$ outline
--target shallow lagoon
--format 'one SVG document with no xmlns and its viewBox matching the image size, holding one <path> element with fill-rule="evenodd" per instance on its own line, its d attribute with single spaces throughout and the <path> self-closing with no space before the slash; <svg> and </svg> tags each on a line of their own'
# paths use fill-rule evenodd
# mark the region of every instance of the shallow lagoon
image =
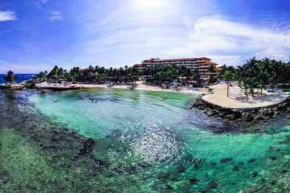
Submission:
<svg viewBox="0 0 290 193">
<path fill-rule="evenodd" d="M 80 134 L 100 140 L 104 139 L 108 140 L 110 136 L 129 146 L 126 152 L 119 153 L 113 148 L 100 150 L 102 155 L 111 161 L 121 162 L 125 159 L 128 165 L 137 162 L 143 162 L 154 165 L 153 173 L 159 173 L 154 176 L 149 174 L 149 178 L 155 186 L 166 186 L 170 189 L 177 191 L 198 191 L 210 189 L 231 192 L 237 191 L 258 180 L 265 170 L 274 161 L 270 158 L 268 149 L 274 146 L 283 146 L 277 142 L 285 137 L 285 133 L 273 135 L 265 134 L 214 134 L 208 129 L 199 127 L 203 121 L 209 122 L 213 125 L 221 123 L 204 119 L 195 111 L 189 110 L 190 103 L 196 96 L 173 93 L 130 91 L 111 89 L 101 89 L 92 91 L 77 91 L 57 93 L 48 93 L 44 95 L 34 95 L 30 99 L 43 114 L 73 129 L 77 130 Z"/>
<path fill-rule="evenodd" d="M 113 191 L 128 192 L 238 192 L 265 179 L 269 174 L 269 169 L 286 161 L 290 152 L 287 143 L 289 137 L 287 125 L 272 130 L 276 132 L 246 134 L 230 133 L 216 134 L 211 131 L 211 127 L 224 127 L 219 121 L 209 118 L 197 111 L 189 109 L 192 102 L 197 96 L 163 92 L 148 92 L 111 89 L 88 90 L 63 92 L 47 92 L 43 95 L 36 93 L 29 95 L 20 92 L 17 94 L 27 96 L 28 100 L 26 103 L 32 104 L 32 107 L 23 105 L 23 100 L 19 106 L 23 112 L 34 110 L 41 116 L 46 117 L 47 121 L 61 125 L 84 136 L 96 139 L 96 146 L 92 156 L 109 164 L 108 171 L 100 170 L 97 177 L 84 171 L 87 167 L 73 168 L 68 171 L 51 163 L 46 165 L 44 159 L 53 159 L 45 155 L 43 159 L 41 150 L 37 150 L 35 143 L 20 137 L 10 130 L 2 129 L 2 160 L 3 168 L 14 174 L 24 173 L 33 181 L 34 175 L 33 166 L 26 163 L 32 161 L 40 165 L 45 165 L 44 169 L 48 171 L 39 178 L 47 179 L 39 182 L 46 186 L 50 185 L 50 180 L 55 178 L 59 181 L 73 181 L 72 185 L 64 186 L 64 192 L 73 192 L 66 189 L 86 182 L 85 186 L 98 188 L 106 192 L 109 187 L 114 187 Z M 30 168 L 23 171 L 23 167 L 18 167 L 17 160 L 23 160 L 23 164 Z M 78 179 L 71 174 L 85 175 L 86 179 Z M 21 142 L 16 148 L 12 142 L 16 139 Z M 17 96 L 8 99 L 18 101 Z M 36 130 L 41 130 L 39 124 Z M 15 163 L 10 161 L 15 159 Z"/>
</svg>

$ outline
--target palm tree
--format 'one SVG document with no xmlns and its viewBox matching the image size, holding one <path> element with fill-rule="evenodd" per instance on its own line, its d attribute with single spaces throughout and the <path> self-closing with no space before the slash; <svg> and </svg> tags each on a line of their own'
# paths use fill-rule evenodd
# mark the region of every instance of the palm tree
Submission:
<svg viewBox="0 0 290 193">
<path fill-rule="evenodd" d="M 233 72 L 227 70 L 227 72 L 226 70 L 223 76 L 223 78 L 226 82 L 227 80 L 227 97 L 229 97 L 230 80 L 231 82 L 234 78 L 234 76 Z"/>
<path fill-rule="evenodd" d="M 11 70 L 7 72 L 7 76 L 3 78 L 6 79 L 4 80 L 10 84 L 12 83 L 13 84 L 17 84 L 14 82 L 18 79 L 14 76 L 13 70 L 12 72 Z"/>
<path fill-rule="evenodd" d="M 49 81 L 54 82 L 59 79 L 61 74 L 59 74 L 64 72 L 63 71 L 62 69 L 62 72 L 61 72 L 59 67 L 56 65 L 50 73 L 48 73 L 47 77 Z"/>
<path fill-rule="evenodd" d="M 38 75 L 35 76 L 40 80 L 40 82 L 46 81 L 47 79 L 47 71 L 43 71 L 45 72 L 41 71 Z"/>
<path fill-rule="evenodd" d="M 257 83 L 257 78 L 259 70 L 258 67 L 258 62 L 254 56 L 252 59 L 248 60 L 246 64 L 244 66 L 245 71 L 246 75 L 244 75 L 248 77 L 246 84 L 247 83 L 250 89 L 250 91 L 253 97 L 254 95 L 254 87 Z"/>
<path fill-rule="evenodd" d="M 267 63 L 266 63 L 262 60 L 258 62 L 258 69 L 259 69 L 257 78 L 259 79 L 257 81 L 259 86 L 261 90 L 261 96 L 263 93 L 263 88 L 265 88 L 266 83 L 268 79 L 268 75 L 269 75 L 267 71 Z"/>
</svg>

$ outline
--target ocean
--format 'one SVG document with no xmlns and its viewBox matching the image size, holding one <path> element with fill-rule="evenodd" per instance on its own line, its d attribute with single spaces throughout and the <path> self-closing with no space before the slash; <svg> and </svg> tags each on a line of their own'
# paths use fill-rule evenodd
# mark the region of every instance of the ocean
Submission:
<svg viewBox="0 0 290 193">
<path fill-rule="evenodd" d="M 32 79 L 35 75 L 36 74 L 15 74 L 15 75 L 17 78 L 16 82 L 19 83 L 26 80 Z M 4 76 L 5 78 L 6 74 L 0 74 L 0 84 L 5 83 Z"/>
</svg>

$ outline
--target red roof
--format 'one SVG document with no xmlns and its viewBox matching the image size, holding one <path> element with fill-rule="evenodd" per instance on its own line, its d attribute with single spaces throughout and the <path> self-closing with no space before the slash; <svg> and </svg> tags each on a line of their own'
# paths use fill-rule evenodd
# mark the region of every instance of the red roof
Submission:
<svg viewBox="0 0 290 193">
<path fill-rule="evenodd" d="M 171 59 L 164 59 L 162 60 L 158 59 L 154 59 L 154 58 L 147 60 L 142 61 L 145 62 L 150 62 L 157 61 L 161 62 L 165 61 L 163 62 L 168 61 L 178 61 L 182 60 L 184 61 L 199 60 L 211 60 L 211 59 L 204 57 L 200 57 L 202 58 L 185 58 Z"/>
<path fill-rule="evenodd" d="M 213 62 L 206 62 L 206 64 L 216 66 L 217 64 Z"/>
<path fill-rule="evenodd" d="M 222 67 L 216 67 L 216 71 L 222 71 Z"/>
<path fill-rule="evenodd" d="M 200 60 L 211 60 L 211 59 L 204 57 L 200 57 L 202 58 L 186 58 L 172 59 L 165 59 L 159 60 L 161 59 L 156 59 L 152 58 L 152 59 L 145 60 L 142 62 L 146 62 L 161 61 L 159 62 L 168 61 L 181 61 L 179 60 L 185 61 Z"/>
</svg>

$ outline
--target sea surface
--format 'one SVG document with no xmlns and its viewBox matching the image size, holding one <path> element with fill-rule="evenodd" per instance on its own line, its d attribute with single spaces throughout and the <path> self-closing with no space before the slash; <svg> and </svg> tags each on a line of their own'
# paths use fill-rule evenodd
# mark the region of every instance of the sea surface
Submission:
<svg viewBox="0 0 290 193">
<path fill-rule="evenodd" d="M 19 83 L 20 83 L 26 80 L 32 79 L 35 75 L 36 74 L 15 74 L 16 79 L 17 78 L 16 82 Z M 5 78 L 6 74 L 0 74 L 0 84 L 5 83 L 4 76 Z"/>
<path fill-rule="evenodd" d="M 109 170 L 102 170 L 94 175 L 85 173 L 85 169 L 80 169 L 77 165 L 70 169 L 79 174 L 74 178 L 64 172 L 63 166 L 48 165 L 53 168 L 55 172 L 44 174 L 39 179 L 56 179 L 65 192 L 66 188 L 75 186 L 66 182 L 70 180 L 78 181 L 81 176 L 88 176 L 84 180 L 89 183 L 85 188 L 92 187 L 100 188 L 96 192 L 197 192 L 238 192 L 258 184 L 272 175 L 270 169 L 290 158 L 290 150 L 286 142 L 289 138 L 289 129 L 288 125 L 269 127 L 269 132 L 263 133 L 227 133 L 217 134 L 212 132 L 211 127 L 224 127 L 220 121 L 208 117 L 196 110 L 190 110 L 191 104 L 199 96 L 162 92 L 133 91 L 114 89 L 96 89 L 88 90 L 57 92 L 47 91 L 44 95 L 37 92 L 20 91 L 5 99 L 16 102 L 20 112 L 26 113 L 33 112 L 45 118 L 47 122 L 62 126 L 87 138 L 93 138 L 96 142 L 96 147 L 93 153 L 94 159 L 99 159 L 111 166 Z M 33 158 L 35 149 L 31 148 L 25 158 L 12 156 L 7 164 L 11 173 L 17 173 L 20 168 L 16 165 L 10 166 L 11 162 L 20 163 L 19 159 L 25 161 L 32 159 L 36 164 L 28 167 L 22 172 L 29 180 L 33 182 L 34 176 L 30 173 L 39 165 L 45 165 L 38 156 L 44 154 L 36 152 Z M 41 133 L 46 124 L 41 124 L 36 121 L 29 123 L 29 128 Z M 14 140 L 23 141 L 23 139 L 3 129 L 5 135 Z M 7 146 L 7 152 L 11 151 L 16 152 L 15 145 Z M 23 124 L 14 119 L 15 124 L 9 127 L 18 127 Z M 21 151 L 26 152 L 22 149 L 26 144 L 29 148 L 34 147 L 24 140 Z M 34 189 L 41 190 L 42 185 L 40 180 Z M 28 182 L 21 178 L 24 184 Z M 11 187 L 15 187 L 11 181 Z M 45 139 L 36 139 L 40 141 Z"/>
</svg>

